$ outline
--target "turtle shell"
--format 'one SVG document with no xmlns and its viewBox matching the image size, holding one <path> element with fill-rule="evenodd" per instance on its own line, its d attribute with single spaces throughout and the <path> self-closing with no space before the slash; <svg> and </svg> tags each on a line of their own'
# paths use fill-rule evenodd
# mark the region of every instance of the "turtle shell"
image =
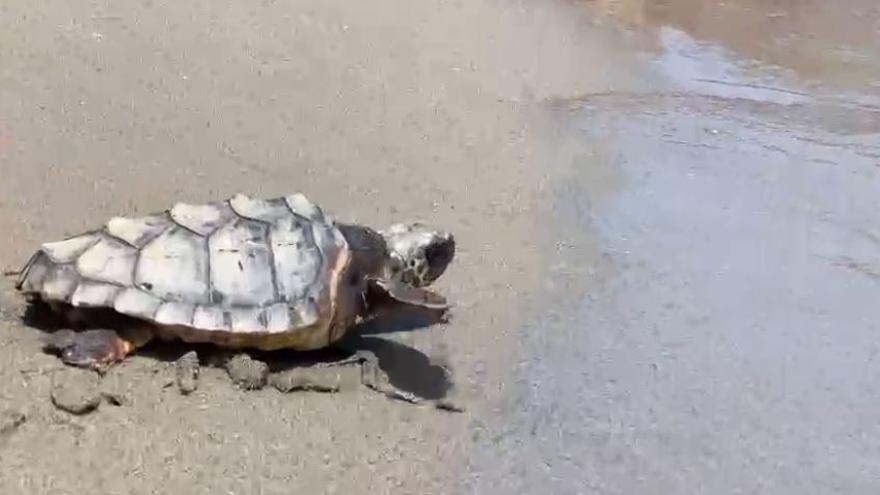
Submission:
<svg viewBox="0 0 880 495">
<path fill-rule="evenodd" d="M 311 349 L 323 347 L 340 337 L 354 316 L 354 298 L 361 295 L 340 288 L 351 258 L 346 241 L 333 222 L 301 193 L 275 199 L 254 199 L 241 194 L 222 202 L 197 205 L 180 203 L 160 214 L 137 218 L 114 217 L 100 230 L 85 233 L 61 241 L 43 244 L 23 269 L 17 285 L 18 289 L 43 301 L 65 303 L 77 308 L 111 308 L 118 313 L 157 323 L 161 333 L 187 341 L 272 349 L 284 348 Z"/>
</svg>

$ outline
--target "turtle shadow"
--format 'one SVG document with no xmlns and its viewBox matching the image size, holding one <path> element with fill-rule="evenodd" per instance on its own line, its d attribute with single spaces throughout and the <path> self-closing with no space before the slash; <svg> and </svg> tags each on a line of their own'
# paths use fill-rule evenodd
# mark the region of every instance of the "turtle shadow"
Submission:
<svg viewBox="0 0 880 495">
<path fill-rule="evenodd" d="M 356 343 L 359 347 L 373 352 L 377 357 L 380 366 L 387 374 L 391 383 L 398 389 L 412 393 L 425 399 L 436 400 L 445 398 L 453 386 L 449 371 L 445 366 L 433 362 L 431 358 L 419 350 L 392 340 L 376 337 L 359 337 Z"/>
<path fill-rule="evenodd" d="M 399 390 L 411 393 L 423 399 L 434 400 L 445 398 L 453 386 L 447 368 L 435 362 L 427 355 L 418 349 L 381 337 L 353 335 L 340 342 L 338 347 L 333 349 L 295 353 L 280 351 L 265 353 L 248 353 L 253 357 L 267 363 L 271 372 L 280 372 L 292 369 L 313 366 L 317 364 L 330 365 L 365 351 L 375 355 L 379 366 L 387 376 L 390 383 Z"/>
<path fill-rule="evenodd" d="M 350 333 L 364 336 L 417 331 L 425 329 L 429 327 L 448 322 L 448 315 L 441 311 L 432 310 L 399 304 L 387 304 L 378 311 L 374 317 L 355 326 Z"/>
<path fill-rule="evenodd" d="M 444 322 L 445 318 L 435 312 L 411 311 L 405 308 L 393 308 L 393 310 L 382 312 L 369 320 L 356 324 L 347 335 L 331 348 L 307 352 L 277 351 L 266 352 L 248 351 L 249 355 L 266 363 L 272 373 L 317 365 L 329 365 L 354 356 L 361 352 L 368 352 L 376 356 L 379 366 L 386 375 L 391 384 L 398 389 L 428 400 L 444 399 L 453 387 L 448 368 L 418 349 L 381 336 L 385 334 L 416 331 Z M 212 348 L 212 352 L 229 352 L 216 349 Z"/>
<path fill-rule="evenodd" d="M 61 315 L 51 309 L 49 305 L 42 302 L 37 301 L 26 304 L 22 317 L 22 322 L 27 326 L 38 330 L 47 334 L 70 327 L 70 323 Z"/>
<path fill-rule="evenodd" d="M 164 341 L 156 339 L 137 351 L 137 355 L 172 364 L 189 351 L 196 351 L 201 365 L 222 368 L 229 357 L 238 353 L 246 353 L 255 359 L 265 362 L 272 373 L 322 364 L 331 365 L 364 351 L 375 355 L 380 368 L 386 373 L 391 384 L 401 390 L 429 400 L 444 399 L 453 386 L 447 368 L 433 362 L 429 356 L 417 349 L 379 336 L 385 333 L 414 331 L 439 323 L 442 319 L 426 313 L 395 310 L 391 312 L 384 312 L 369 320 L 355 325 L 343 339 L 332 348 L 313 351 L 288 351 L 231 350 L 208 344 L 192 344 L 179 341 Z M 116 330 L 138 321 L 108 309 L 99 308 L 91 311 L 87 319 L 75 326 L 44 303 L 36 302 L 28 305 L 23 316 L 23 323 L 48 335 L 63 329 L 85 330 L 98 328 Z"/>
</svg>

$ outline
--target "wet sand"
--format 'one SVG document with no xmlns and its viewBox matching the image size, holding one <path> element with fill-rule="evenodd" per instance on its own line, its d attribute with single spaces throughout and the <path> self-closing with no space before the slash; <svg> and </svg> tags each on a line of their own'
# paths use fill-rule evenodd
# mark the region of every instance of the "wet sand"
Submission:
<svg viewBox="0 0 880 495">
<path fill-rule="evenodd" d="M 395 403 L 365 391 L 325 394 L 238 390 L 220 369 L 205 368 L 197 392 L 183 397 L 171 386 L 174 359 L 188 347 L 134 357 L 105 378 L 123 389 L 131 401 L 78 417 L 54 409 L 48 397 L 58 360 L 39 351 L 39 332 L 20 323 L 21 304 L 4 281 L 0 341 L 0 412 L 9 412 L 0 428 L 0 490 L 5 493 L 226 492 L 532 493 L 539 488 L 557 493 L 875 493 L 880 446 L 872 432 L 876 407 L 877 255 L 878 71 L 875 7 L 856 0 L 837 10 L 813 4 L 741 2 L 734 6 L 685 0 L 657 4 L 634 1 L 580 3 L 470 2 L 466 4 L 389 2 L 367 5 L 336 2 L 105 5 L 77 1 L 59 6 L 7 1 L 0 41 L 0 220 L 2 265 L 18 266 L 38 243 L 93 227 L 112 215 L 148 213 L 179 201 L 206 201 L 241 192 L 266 196 L 302 191 L 340 218 L 377 225 L 420 217 L 456 232 L 460 256 L 438 286 L 456 305 L 453 322 L 420 332 L 369 337 L 394 381 L 423 395 L 458 394 L 469 410 L 457 415 Z M 449 390 L 439 365 L 449 364 L 455 389 Z"/>
</svg>

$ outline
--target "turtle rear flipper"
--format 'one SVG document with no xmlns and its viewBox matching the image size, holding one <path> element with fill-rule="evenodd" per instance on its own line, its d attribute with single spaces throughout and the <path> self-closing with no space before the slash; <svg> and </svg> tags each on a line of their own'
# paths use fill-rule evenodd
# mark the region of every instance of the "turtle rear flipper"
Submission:
<svg viewBox="0 0 880 495">
<path fill-rule="evenodd" d="M 144 346 L 154 337 L 150 327 L 145 326 L 115 331 L 107 329 L 92 329 L 81 331 L 61 330 L 49 335 L 44 341 L 44 348 L 48 351 L 57 353 L 65 364 L 73 366 L 102 371 L 115 363 L 120 362 L 138 349 Z"/>
</svg>

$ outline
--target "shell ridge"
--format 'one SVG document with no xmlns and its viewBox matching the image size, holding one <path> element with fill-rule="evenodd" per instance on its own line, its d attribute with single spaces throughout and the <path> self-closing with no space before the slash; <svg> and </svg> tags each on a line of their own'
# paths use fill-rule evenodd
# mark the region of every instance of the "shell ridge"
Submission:
<svg viewBox="0 0 880 495">
<path fill-rule="evenodd" d="M 96 229 L 89 230 L 81 233 L 69 235 L 55 242 L 62 242 L 71 240 L 75 239 L 79 237 L 83 237 L 91 235 L 97 235 L 101 233 L 102 228 L 94 228 Z"/>
<path fill-rule="evenodd" d="M 171 213 L 171 209 L 166 209 L 164 214 L 168 220 L 176 226 L 193 234 L 199 237 L 203 238 L 208 237 L 203 235 L 189 227 L 181 223 L 174 219 L 173 215 Z M 212 232 L 210 235 L 214 234 Z"/>
<path fill-rule="evenodd" d="M 131 270 L 129 274 L 127 270 L 122 271 L 130 275 L 130 281 L 132 285 L 135 283 L 136 263 L 140 253 L 140 249 L 126 241 L 115 236 L 103 229 L 97 232 L 96 236 L 98 240 L 88 248 L 77 255 L 72 262 L 81 279 L 94 281 L 98 283 L 110 283 L 114 285 L 125 286 L 128 281 L 122 282 L 111 279 L 116 277 L 106 273 L 108 267 L 118 266 L 120 257 L 113 256 L 122 252 L 125 259 L 135 258 L 130 262 Z M 89 266 L 87 262 L 83 266 L 85 255 L 89 255 L 93 262 L 98 261 L 100 266 L 98 269 L 95 265 Z M 101 247 L 103 242 L 104 249 L 112 249 L 113 253 L 106 252 L 102 253 L 96 258 L 93 252 Z"/>
<path fill-rule="evenodd" d="M 209 304 L 218 304 L 214 299 L 215 290 L 212 274 L 212 258 L 210 250 L 210 242 L 211 238 L 214 234 L 222 229 L 225 225 L 220 227 L 209 235 L 205 237 L 205 249 L 207 253 L 206 260 L 206 274 L 205 272 L 207 295 Z M 193 324 L 195 320 L 196 310 L 193 313 Z"/>
<path fill-rule="evenodd" d="M 313 223 L 315 222 L 311 219 L 295 211 L 288 201 L 286 197 L 281 197 L 282 202 L 290 213 L 296 218 L 306 222 Z"/>
<path fill-rule="evenodd" d="M 142 249 L 137 249 L 133 265 L 132 272 L 132 287 L 140 289 L 138 286 L 137 276 L 141 259 Z M 148 242 L 145 246 L 149 244 Z"/>
<path fill-rule="evenodd" d="M 276 261 L 275 250 L 272 238 L 272 233 L 271 224 L 267 224 L 265 236 L 268 249 L 268 263 L 271 274 L 271 278 L 273 291 L 273 302 L 263 305 L 263 307 L 267 307 L 279 301 L 281 292 L 279 285 L 279 279 L 276 268 Z M 268 324 L 267 317 L 264 326 Z"/>
<path fill-rule="evenodd" d="M 205 271 L 204 276 L 206 280 L 205 288 L 206 287 L 208 303 L 211 303 L 213 299 L 211 268 L 211 259 L 210 252 L 209 235 L 202 238 L 203 248 L 206 254 L 205 259 Z M 190 318 L 190 323 L 194 323 L 195 313 L 195 309 Z M 196 303 L 193 303 L 194 308 Z"/>
<path fill-rule="evenodd" d="M 79 279 L 81 283 L 86 282 L 84 283 L 102 284 L 107 285 L 111 285 L 122 288 L 126 288 L 129 286 L 113 281 L 108 281 L 96 279 L 80 275 Z"/>
<path fill-rule="evenodd" d="M 51 243 L 52 244 L 73 240 L 79 237 L 94 236 L 94 237 L 79 253 L 73 260 L 72 263 L 75 263 L 81 255 L 93 247 L 100 242 L 102 238 L 100 229 L 95 229 L 97 230 L 88 231 L 81 234 L 69 236 L 59 241 Z M 63 264 L 68 264 L 71 262 L 64 262 L 56 261 L 50 253 L 42 246 L 41 246 L 40 250 L 46 254 L 52 262 L 60 265 Z"/>
<path fill-rule="evenodd" d="M 234 216 L 226 221 L 216 226 L 211 232 L 206 235 L 200 233 L 176 220 L 172 214 L 173 207 L 165 210 L 164 214 L 168 220 L 178 227 L 198 237 L 203 240 L 204 249 L 207 254 L 205 258 L 206 266 L 206 271 L 205 275 L 208 301 L 211 304 L 219 304 L 219 302 L 214 300 L 215 288 L 213 282 L 211 268 L 212 263 L 210 253 L 210 238 L 225 227 L 242 217 L 233 207 L 228 199 L 220 203 L 228 207 Z M 194 311 L 193 318 L 196 316 Z M 153 318 L 157 315 L 154 313 Z M 190 322 L 192 324 L 194 320 Z"/>
<path fill-rule="evenodd" d="M 233 213 L 241 219 L 253 221 L 270 226 L 274 223 L 273 222 L 250 216 L 244 214 L 234 207 L 233 200 L 236 196 L 235 197 L 227 199 L 226 202 Z M 244 195 L 240 195 L 249 199 L 253 199 L 248 196 Z M 287 206 L 286 200 L 282 202 Z"/>
<path fill-rule="evenodd" d="M 197 203 L 178 202 L 166 211 L 169 216 L 178 224 L 202 236 L 209 236 L 237 215 L 231 207 L 229 199 L 221 201 Z"/>
<path fill-rule="evenodd" d="M 75 307 L 85 307 L 106 306 L 108 302 L 114 301 L 121 292 L 125 290 L 125 287 L 119 284 L 100 281 L 80 276 L 79 281 L 70 296 L 70 304 Z M 96 293 L 89 294 L 89 288 L 93 291 L 98 290 L 106 289 L 109 287 L 112 292 L 111 294 L 103 294 L 105 297 L 99 302 L 88 298 L 89 295 L 95 297 Z"/>
<path fill-rule="evenodd" d="M 310 292 L 312 292 L 318 277 L 328 269 L 327 264 L 327 258 L 324 250 L 324 246 L 318 244 L 315 233 L 316 223 L 309 221 L 309 229 L 307 230 L 309 237 L 308 239 L 312 245 L 316 246 L 316 250 L 319 260 L 319 269 L 315 271 L 312 279 L 308 285 Z"/>
<path fill-rule="evenodd" d="M 236 216 L 240 219 L 247 219 L 247 217 L 246 217 L 239 212 L 235 207 L 233 203 L 233 200 L 239 195 L 235 195 L 223 201 L 230 209 L 233 213 Z"/>
<path fill-rule="evenodd" d="M 126 245 L 133 248 L 138 249 L 138 246 L 135 245 L 127 240 L 115 235 L 105 226 L 100 232 L 100 234 L 111 239 L 112 240 L 117 241 Z"/>
<path fill-rule="evenodd" d="M 80 280 L 88 279 L 89 278 L 84 276 L 79 268 L 79 263 L 81 258 L 94 247 L 98 245 L 103 240 L 102 232 L 98 232 L 98 240 L 88 248 L 79 254 L 71 263 L 74 267 L 77 272 L 80 276 Z M 100 271 L 103 271 L 109 263 L 109 259 L 103 258 L 102 263 Z M 108 236 L 112 238 L 114 236 Z M 127 245 L 129 243 L 123 243 Z"/>
<path fill-rule="evenodd" d="M 138 246 L 135 244 L 127 240 L 112 233 L 106 225 L 98 234 L 104 235 L 112 239 L 120 242 L 136 249 L 139 251 L 141 247 L 150 243 L 151 242 L 156 239 L 173 226 L 167 225 L 162 228 L 151 235 L 142 239 L 142 246 Z M 170 213 L 166 213 L 165 217 L 171 219 L 172 223 L 177 224 L 170 217 Z"/>
<path fill-rule="evenodd" d="M 207 259 L 206 268 L 206 284 L 208 291 L 208 303 L 225 309 L 230 306 L 214 299 L 217 292 L 212 275 L 212 259 L 210 247 L 212 238 L 230 224 L 245 219 L 231 205 L 230 198 L 223 202 L 228 206 L 233 213 L 234 217 L 223 224 L 205 237 L 205 248 L 207 252 L 206 261 Z M 224 325 L 227 323 L 224 317 Z"/>
<path fill-rule="evenodd" d="M 240 220 L 257 222 L 264 225 L 268 226 L 272 226 L 274 222 L 261 219 L 245 215 L 237 210 L 233 205 L 230 199 L 225 201 L 231 210 Z M 228 222 L 220 226 L 217 230 L 229 224 Z M 286 205 L 286 202 L 283 203 Z"/>
</svg>

